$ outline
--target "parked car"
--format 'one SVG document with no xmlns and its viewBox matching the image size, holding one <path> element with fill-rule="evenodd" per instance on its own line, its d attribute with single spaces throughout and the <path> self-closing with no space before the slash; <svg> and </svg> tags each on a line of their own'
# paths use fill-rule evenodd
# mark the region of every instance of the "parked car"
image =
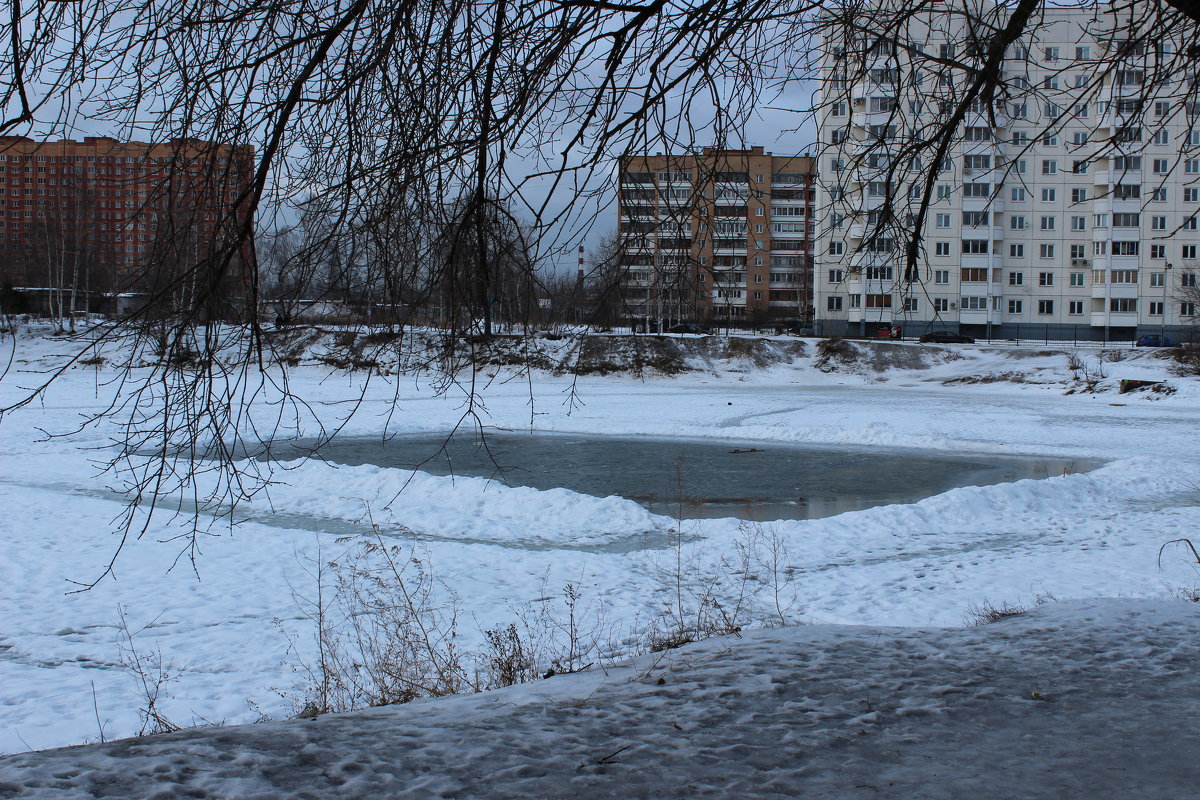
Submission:
<svg viewBox="0 0 1200 800">
<path fill-rule="evenodd" d="M 933 331 L 922 334 L 919 338 L 919 342 L 924 343 L 976 343 L 974 338 L 957 333 L 943 330 L 944 331 Z"/>
<path fill-rule="evenodd" d="M 1155 334 L 1147 334 L 1138 338 L 1135 342 L 1135 346 L 1140 347 L 1179 347 L 1181 343 L 1168 337 L 1162 336 Z"/>
<path fill-rule="evenodd" d="M 693 323 L 681 323 L 668 328 L 668 333 L 685 334 L 707 334 L 707 330 Z"/>
</svg>

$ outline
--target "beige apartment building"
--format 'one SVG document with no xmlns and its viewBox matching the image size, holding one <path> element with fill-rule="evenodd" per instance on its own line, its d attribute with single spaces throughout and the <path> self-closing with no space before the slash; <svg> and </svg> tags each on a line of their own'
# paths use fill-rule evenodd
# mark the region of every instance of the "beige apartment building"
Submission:
<svg viewBox="0 0 1200 800">
<path fill-rule="evenodd" d="M 991 103 L 977 101 L 968 107 L 947 157 L 938 164 L 916 269 L 908 269 L 906 251 L 932 160 L 906 155 L 962 98 L 965 72 L 952 64 L 979 65 L 987 42 L 971 42 L 972 8 L 993 27 L 1008 11 L 982 2 L 958 2 L 908 20 L 899 45 L 866 35 L 825 41 L 818 154 L 820 214 L 814 289 L 819 333 L 871 333 L 882 323 L 902 324 L 906 334 L 932 329 L 960 330 L 973 335 L 1125 340 L 1147 332 L 1181 336 L 1196 319 L 1200 198 L 1200 106 L 1188 84 L 1198 73 L 1164 73 L 1187 42 L 1130 40 L 1121 18 L 1105 8 L 1043 7 L 1032 31 L 1004 52 L 1001 89 Z"/>
<path fill-rule="evenodd" d="M 628 156 L 620 164 L 618 207 L 624 301 L 628 316 L 638 324 L 670 324 L 681 321 L 810 323 L 812 315 L 815 162 L 810 156 L 776 156 L 758 147 L 741 150 L 706 148 L 697 154 Z"/>
</svg>

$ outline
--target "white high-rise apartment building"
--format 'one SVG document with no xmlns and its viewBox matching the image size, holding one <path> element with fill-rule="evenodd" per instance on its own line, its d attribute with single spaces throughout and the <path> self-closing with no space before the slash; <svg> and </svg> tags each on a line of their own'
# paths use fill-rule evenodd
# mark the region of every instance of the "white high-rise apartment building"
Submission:
<svg viewBox="0 0 1200 800">
<path fill-rule="evenodd" d="M 873 334 L 882 322 L 902 325 L 906 336 L 937 328 L 1001 337 L 1128 339 L 1147 332 L 1179 336 L 1195 319 L 1200 244 L 1200 132 L 1194 73 L 1181 68 L 1188 43 L 1165 36 L 1148 41 L 1110 9 L 1048 8 L 1009 46 L 994 45 L 1010 10 L 966 0 L 906 20 L 881 38 L 858 27 L 845 37 L 829 36 L 823 49 L 818 206 L 823 206 L 816 247 L 814 312 L 820 334 Z M 985 90 L 968 102 L 990 52 L 1001 53 L 999 83 L 990 101 Z M 961 117 L 940 160 L 934 133 L 958 112 Z M 906 257 L 918 226 L 922 233 L 914 270 Z M 925 220 L 920 219 L 921 198 L 929 191 Z"/>
</svg>

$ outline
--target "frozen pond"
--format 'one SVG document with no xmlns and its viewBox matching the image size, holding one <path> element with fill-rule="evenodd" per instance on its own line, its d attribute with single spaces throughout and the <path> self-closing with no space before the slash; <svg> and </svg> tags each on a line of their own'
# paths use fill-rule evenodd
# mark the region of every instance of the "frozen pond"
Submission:
<svg viewBox="0 0 1200 800">
<path fill-rule="evenodd" d="M 635 500 L 655 512 L 685 518 L 735 517 L 758 520 L 819 518 L 885 504 L 911 502 L 961 486 L 984 485 L 1092 470 L 1098 463 L 1055 458 L 934 453 L 919 450 L 669 438 L 489 431 L 482 441 L 477 433 L 408 435 L 391 438 L 339 438 L 321 448 L 319 456 L 332 463 L 422 470 L 432 474 L 486 477 L 509 484 L 545 489 L 560 487 L 595 496 L 616 495 Z M 274 458 L 288 460 L 288 453 L 276 451 Z"/>
</svg>

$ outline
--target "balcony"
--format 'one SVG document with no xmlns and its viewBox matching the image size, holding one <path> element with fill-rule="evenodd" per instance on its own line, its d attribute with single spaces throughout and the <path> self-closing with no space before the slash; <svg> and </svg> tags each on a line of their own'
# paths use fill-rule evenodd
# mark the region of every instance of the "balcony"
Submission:
<svg viewBox="0 0 1200 800">
<path fill-rule="evenodd" d="M 1004 212 L 1004 203 L 1001 197 L 997 196 L 993 198 L 975 197 L 962 197 L 961 202 L 963 211 L 979 211 Z"/>
<path fill-rule="evenodd" d="M 1001 265 L 1000 259 L 995 254 L 989 253 L 981 254 L 963 254 L 961 257 L 961 266 L 965 268 L 986 268 L 997 267 Z"/>
<path fill-rule="evenodd" d="M 1105 185 L 1118 183 L 1122 183 L 1126 185 L 1141 185 L 1143 178 L 1143 170 L 1120 170 L 1113 168 L 1097 170 L 1093 175 L 1093 185 Z"/>
</svg>

